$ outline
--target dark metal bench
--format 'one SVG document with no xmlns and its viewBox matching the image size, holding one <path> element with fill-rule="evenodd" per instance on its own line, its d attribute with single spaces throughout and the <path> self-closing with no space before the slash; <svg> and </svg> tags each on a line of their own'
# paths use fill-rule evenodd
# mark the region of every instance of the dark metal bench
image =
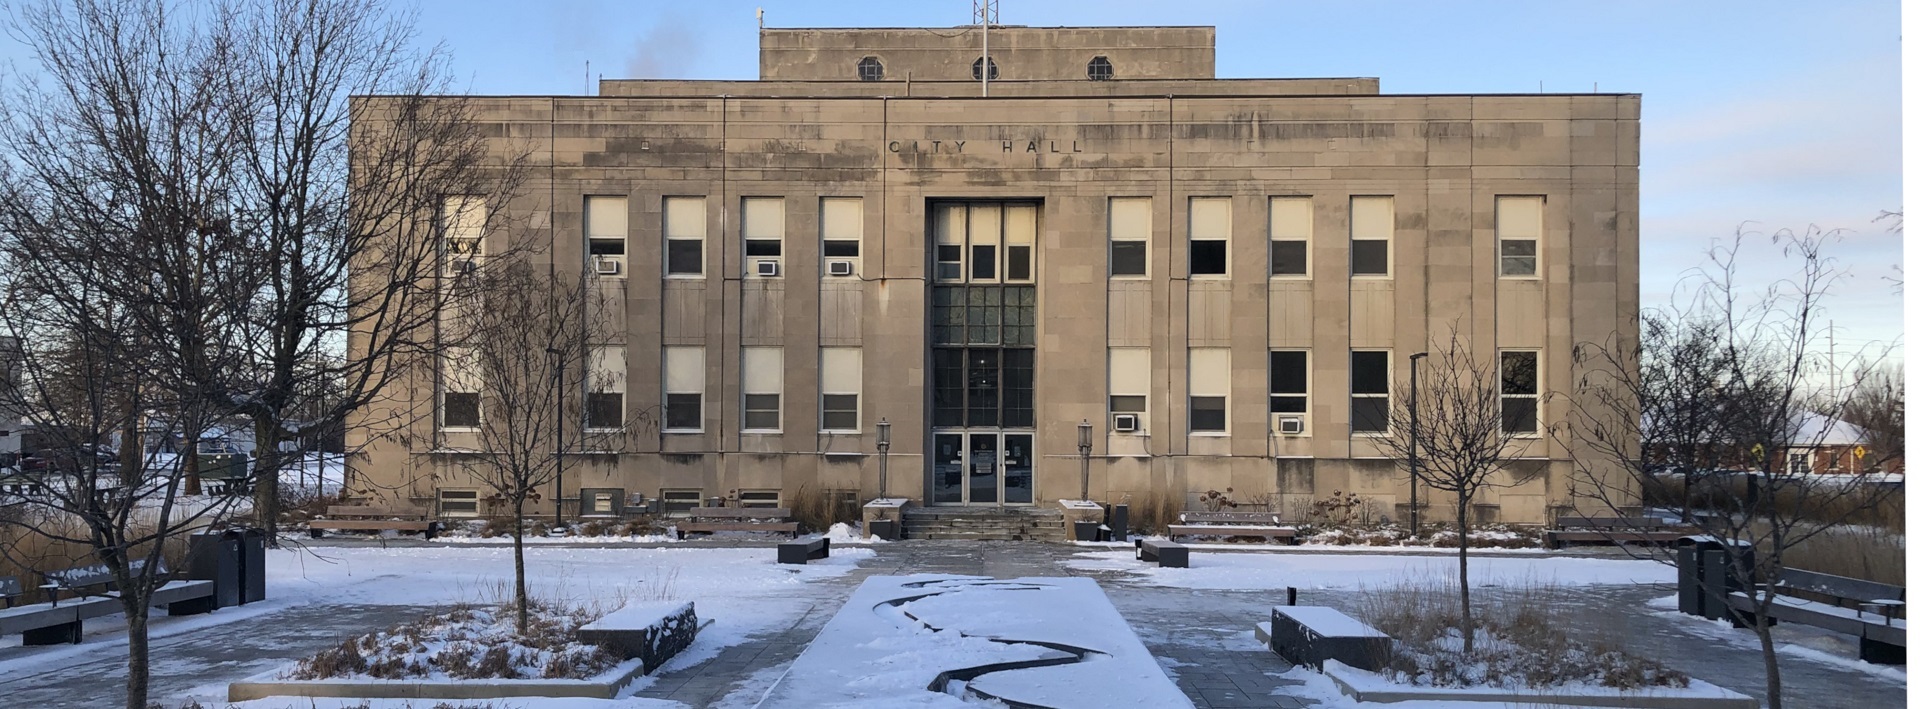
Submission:
<svg viewBox="0 0 1920 709">
<path fill-rule="evenodd" d="M 686 533 L 743 532 L 775 532 L 798 536 L 798 523 L 788 520 L 792 512 L 787 508 L 742 508 L 698 507 L 688 512 L 688 519 L 675 523 L 676 537 L 684 540 Z"/>
<path fill-rule="evenodd" d="M 1669 524 L 1665 520 L 1649 517 L 1595 517 L 1566 515 L 1556 518 L 1555 528 L 1546 533 L 1547 547 L 1554 549 L 1562 548 L 1570 543 L 1592 543 L 1670 545 L 1683 538 L 1698 534 L 1699 530 L 1693 527 Z"/>
<path fill-rule="evenodd" d="M 21 634 L 23 645 L 79 644 L 83 634 L 83 620 L 122 613 L 124 608 L 116 590 L 114 577 L 104 565 L 95 565 L 46 574 L 49 601 L 42 603 L 0 609 L 0 635 Z M 166 608 L 168 615 L 183 615 L 209 612 L 216 609 L 214 580 L 175 580 L 164 582 L 153 590 L 149 598 L 149 605 Z M 82 597 L 61 602 L 57 594 L 62 590 L 81 593 Z M 163 564 L 156 567 L 155 574 L 164 579 L 169 573 Z M 144 560 L 131 562 L 135 574 L 144 568 Z M 96 587 L 105 588 L 101 594 L 93 594 L 88 591 Z"/>
<path fill-rule="evenodd" d="M 1390 659 L 1393 639 L 1380 631 L 1331 607 L 1319 606 L 1277 606 L 1272 608 L 1269 649 L 1291 662 L 1320 669 L 1326 660 L 1335 660 L 1352 667 L 1368 671 L 1379 671 Z"/>
<path fill-rule="evenodd" d="M 1171 541 L 1139 539 L 1135 541 L 1137 560 L 1154 563 L 1163 568 L 1189 568 L 1189 548 Z"/>
<path fill-rule="evenodd" d="M 1181 524 L 1169 525 L 1169 537 L 1188 537 L 1209 536 L 1228 538 L 1233 537 L 1260 537 L 1270 540 L 1280 540 L 1291 544 L 1296 542 L 1297 533 L 1294 528 L 1280 525 L 1278 514 L 1264 512 L 1187 512 L 1180 515 Z"/>
<path fill-rule="evenodd" d="M 0 578 L 0 608 L 11 608 L 16 600 L 24 595 L 24 588 L 18 576 L 5 576 Z"/>
<path fill-rule="evenodd" d="M 799 564 L 803 565 L 814 559 L 825 559 L 829 557 L 830 542 L 826 537 L 816 539 L 795 541 L 782 543 L 777 546 L 777 562 L 783 564 Z"/>
<path fill-rule="evenodd" d="M 313 538 L 322 538 L 326 530 L 343 531 L 379 531 L 388 530 L 421 532 L 429 541 L 440 531 L 440 522 L 431 518 L 427 510 L 419 507 L 339 506 L 329 506 L 325 516 L 311 520 L 308 524 L 309 535 Z"/>
<path fill-rule="evenodd" d="M 1877 664 L 1905 664 L 1904 587 L 1894 585 L 1782 567 L 1775 583 L 1775 595 L 1768 613 L 1768 623 L 1787 622 L 1816 626 L 1858 637 L 1860 659 Z M 1736 591 L 1727 593 L 1726 603 L 1742 623 L 1755 623 L 1760 604 L 1752 597 Z"/>
</svg>

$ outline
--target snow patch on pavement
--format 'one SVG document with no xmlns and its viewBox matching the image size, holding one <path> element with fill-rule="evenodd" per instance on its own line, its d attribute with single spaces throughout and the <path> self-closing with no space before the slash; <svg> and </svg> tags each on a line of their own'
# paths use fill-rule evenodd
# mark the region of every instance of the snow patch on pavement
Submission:
<svg viewBox="0 0 1920 709">
<path fill-rule="evenodd" d="M 1129 573 L 1136 582 L 1157 586 L 1201 590 L 1273 590 L 1291 586 L 1304 589 L 1358 589 L 1388 585 L 1414 578 L 1443 577 L 1458 570 L 1457 557 L 1397 556 L 1366 554 L 1191 554 L 1189 568 L 1153 568 L 1135 560 L 1131 551 L 1082 553 L 1064 563 L 1071 568 L 1092 571 L 1117 571 Z M 1663 584 L 1673 582 L 1672 568 L 1654 561 L 1558 557 L 1470 557 L 1468 577 L 1477 586 L 1522 586 L 1550 584 L 1561 586 Z"/>
</svg>

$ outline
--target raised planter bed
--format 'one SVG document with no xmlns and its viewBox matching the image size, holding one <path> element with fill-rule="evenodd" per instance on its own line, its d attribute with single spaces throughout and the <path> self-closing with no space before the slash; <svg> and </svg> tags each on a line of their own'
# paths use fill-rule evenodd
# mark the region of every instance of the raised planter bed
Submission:
<svg viewBox="0 0 1920 709">
<path fill-rule="evenodd" d="M 434 699 L 467 700 L 528 697 L 568 697 L 613 699 L 623 687 L 647 673 L 643 661 L 637 658 L 622 662 L 611 669 L 588 679 L 512 679 L 384 680 L 356 679 L 290 680 L 279 678 L 283 671 L 269 672 L 229 685 L 228 702 L 239 702 L 278 696 L 320 698 L 387 699 Z"/>
<path fill-rule="evenodd" d="M 1346 695 L 1358 701 L 1383 703 L 1406 702 L 1411 706 L 1437 702 L 1485 702 L 1499 706 L 1543 706 L 1626 707 L 1642 709 L 1755 709 L 1760 705 L 1756 699 L 1695 679 L 1685 688 L 1661 687 L 1627 690 L 1591 685 L 1571 685 L 1549 689 L 1507 689 L 1491 687 L 1426 687 L 1394 682 L 1380 674 L 1351 667 L 1336 660 L 1326 660 L 1321 670 Z"/>
</svg>

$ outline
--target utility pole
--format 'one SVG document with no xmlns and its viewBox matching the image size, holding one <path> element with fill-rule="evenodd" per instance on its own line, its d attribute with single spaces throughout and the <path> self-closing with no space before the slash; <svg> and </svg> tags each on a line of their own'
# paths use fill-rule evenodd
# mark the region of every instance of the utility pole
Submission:
<svg viewBox="0 0 1920 709">
<path fill-rule="evenodd" d="M 982 97 L 986 97 L 988 93 L 988 85 L 992 72 L 992 66 L 988 50 L 988 35 L 991 24 L 998 22 L 998 10 L 999 0 L 974 0 L 974 12 L 981 25 L 982 35 L 982 51 L 980 63 L 980 72 Z"/>
<path fill-rule="evenodd" d="M 1409 512 L 1410 516 L 1410 532 L 1417 533 L 1419 524 L 1418 491 L 1419 485 L 1417 452 L 1420 444 L 1418 397 L 1418 363 L 1428 355 L 1427 351 L 1410 354 L 1410 400 L 1409 404 L 1410 424 L 1410 443 L 1408 455 L 1410 478 Z M 1465 544 L 1464 529 L 1461 544 Z"/>
</svg>

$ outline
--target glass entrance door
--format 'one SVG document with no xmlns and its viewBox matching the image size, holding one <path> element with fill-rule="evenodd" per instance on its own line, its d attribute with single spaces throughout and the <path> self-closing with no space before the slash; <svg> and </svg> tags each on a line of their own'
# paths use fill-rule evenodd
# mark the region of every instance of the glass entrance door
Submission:
<svg viewBox="0 0 1920 709">
<path fill-rule="evenodd" d="M 1031 504 L 1033 500 L 1033 434 L 992 431 L 971 431 L 967 432 L 938 432 L 934 434 L 932 469 L 932 503 L 965 505 Z"/>
</svg>

